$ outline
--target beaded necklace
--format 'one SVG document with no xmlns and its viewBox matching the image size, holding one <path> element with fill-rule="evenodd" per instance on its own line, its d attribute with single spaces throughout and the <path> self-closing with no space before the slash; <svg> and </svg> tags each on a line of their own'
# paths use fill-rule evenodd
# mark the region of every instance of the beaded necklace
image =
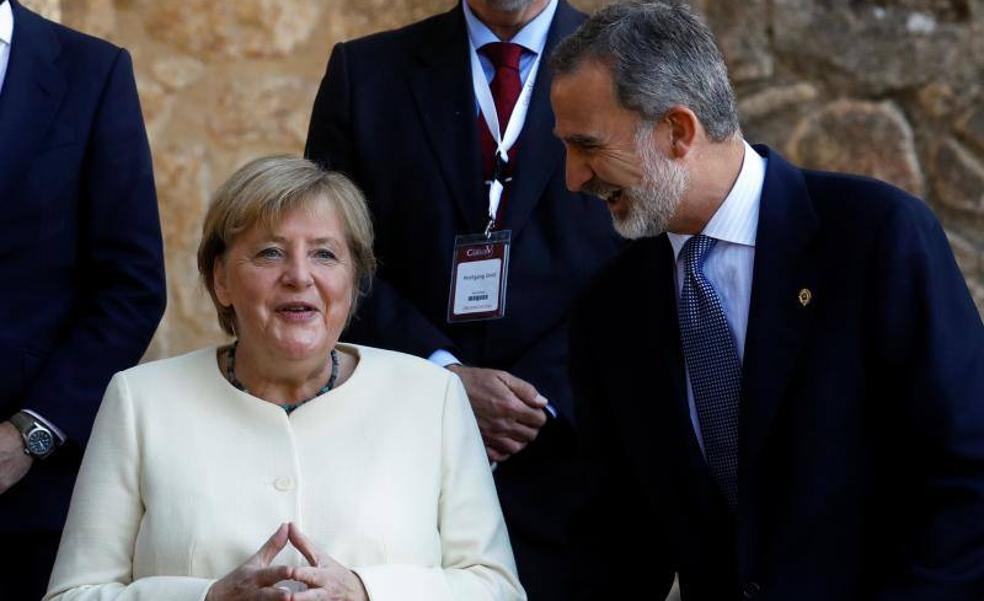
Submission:
<svg viewBox="0 0 984 601">
<path fill-rule="evenodd" d="M 309 401 L 333 389 L 336 383 L 340 367 L 340 361 L 338 353 L 336 349 L 332 349 L 330 354 L 332 366 L 330 377 L 325 385 L 313 396 L 294 404 L 284 404 L 278 405 L 288 414 Z M 250 393 L 245 386 L 235 375 L 235 355 L 238 344 L 238 340 L 231 345 L 227 351 L 227 358 L 226 375 L 227 379 L 234 387 L 246 393 Z"/>
</svg>

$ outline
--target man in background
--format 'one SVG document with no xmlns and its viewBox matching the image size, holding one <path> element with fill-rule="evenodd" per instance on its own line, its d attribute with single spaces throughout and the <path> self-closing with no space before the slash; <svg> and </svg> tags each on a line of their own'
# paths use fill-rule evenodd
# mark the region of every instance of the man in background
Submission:
<svg viewBox="0 0 984 601">
<path fill-rule="evenodd" d="M 571 596 L 565 529 L 582 490 L 575 454 L 571 393 L 566 371 L 568 315 L 573 298 L 619 245 L 604 209 L 590 198 L 564 189 L 562 147 L 552 135 L 553 117 L 549 104 L 550 72 L 540 61 L 585 18 L 562 0 L 467 0 L 452 10 L 400 29 L 336 45 L 313 110 L 306 155 L 350 176 L 366 191 L 374 219 L 380 272 L 348 333 L 349 340 L 420 355 L 456 371 L 465 385 L 491 461 L 496 462 L 495 478 L 522 580 L 531 600 L 567 600 Z M 456 236 L 487 232 L 493 239 L 509 231 L 508 269 L 497 274 L 505 281 L 504 316 L 461 322 L 450 315 L 449 298 L 463 282 L 451 278 Z"/>
<path fill-rule="evenodd" d="M 135 86 L 130 58 L 126 51 L 41 18 L 12 0 L 0 1 L 0 281 L 4 282 L 0 302 L 0 535 L 7 550 L 0 572 L 2 598 L 33 601 L 44 595 L 83 448 L 110 375 L 135 364 L 144 353 L 165 306 L 162 247 L 150 155 Z"/>
<path fill-rule="evenodd" d="M 599 279 L 579 305 L 571 336 L 579 430 L 592 463 L 590 500 L 575 529 L 580 563 L 578 599 L 662 599 L 676 570 L 683 599 L 971 601 L 984 598 L 984 328 L 939 223 L 922 201 L 875 179 L 798 169 L 766 146 L 751 147 L 742 137 L 726 67 L 710 31 L 683 3 L 625 2 L 600 10 L 553 54 L 556 133 L 567 145 L 567 187 L 594 193 L 607 203 L 620 233 L 636 240 Z"/>
</svg>

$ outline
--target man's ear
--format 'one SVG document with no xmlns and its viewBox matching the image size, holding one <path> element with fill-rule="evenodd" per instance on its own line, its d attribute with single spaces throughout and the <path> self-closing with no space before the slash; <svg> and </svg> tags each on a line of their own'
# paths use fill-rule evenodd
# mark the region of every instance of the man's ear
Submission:
<svg viewBox="0 0 984 601">
<path fill-rule="evenodd" d="M 232 304 L 227 285 L 227 277 L 224 263 L 221 256 L 215 258 L 213 264 L 213 287 L 217 299 L 223 307 L 228 307 Z"/>
<path fill-rule="evenodd" d="M 702 129 L 699 119 L 693 111 L 683 106 L 674 106 L 667 111 L 663 118 L 663 122 L 667 124 L 670 135 L 670 156 L 674 158 L 683 158 L 691 151 Z"/>
</svg>

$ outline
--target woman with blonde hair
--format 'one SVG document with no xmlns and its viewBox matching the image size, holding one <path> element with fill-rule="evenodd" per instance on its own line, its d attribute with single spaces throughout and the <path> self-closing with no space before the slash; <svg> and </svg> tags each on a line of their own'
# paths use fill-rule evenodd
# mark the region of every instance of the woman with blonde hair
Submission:
<svg viewBox="0 0 984 601">
<path fill-rule="evenodd" d="M 246 164 L 217 191 L 206 216 L 197 262 L 223 329 L 235 342 L 118 372 L 109 385 L 85 455 L 46 601 L 167 599 L 171 601 L 282 600 L 524 600 L 484 449 L 462 385 L 453 374 L 416 357 L 338 342 L 339 338 L 373 272 L 372 228 L 363 196 L 346 178 L 300 158 L 268 157 Z"/>
</svg>

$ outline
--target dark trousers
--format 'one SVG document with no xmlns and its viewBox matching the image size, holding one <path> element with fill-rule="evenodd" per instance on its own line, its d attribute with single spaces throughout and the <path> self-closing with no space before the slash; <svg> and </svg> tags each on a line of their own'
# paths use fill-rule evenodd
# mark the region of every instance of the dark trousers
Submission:
<svg viewBox="0 0 984 601">
<path fill-rule="evenodd" d="M 59 544 L 61 533 L 56 531 L 44 531 L 27 533 L 1 533 L 0 538 L 6 551 L 6 559 L 0 563 L 0 601 L 39 601 L 44 596 Z"/>
</svg>

